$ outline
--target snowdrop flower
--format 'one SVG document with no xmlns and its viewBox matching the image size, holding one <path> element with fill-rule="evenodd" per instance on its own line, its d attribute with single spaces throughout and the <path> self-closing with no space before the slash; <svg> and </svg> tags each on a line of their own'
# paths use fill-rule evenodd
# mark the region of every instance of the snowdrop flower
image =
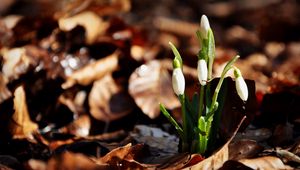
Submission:
<svg viewBox="0 0 300 170">
<path fill-rule="evenodd" d="M 173 89 L 177 96 L 182 95 L 184 94 L 185 86 L 185 79 L 180 65 L 178 60 L 176 59 L 174 59 L 173 63 L 174 67 L 172 77 L 172 83 Z"/>
<path fill-rule="evenodd" d="M 210 25 L 208 19 L 206 15 L 202 15 L 200 25 L 200 32 L 203 38 L 206 39 L 208 38 L 208 30 L 210 29 Z"/>
<path fill-rule="evenodd" d="M 243 101 L 247 101 L 248 97 L 248 89 L 244 79 L 243 78 L 239 69 L 238 68 L 234 68 L 235 84 L 237 92 L 239 96 Z"/>
<path fill-rule="evenodd" d="M 198 60 L 197 70 L 198 74 L 198 79 L 199 81 L 202 86 L 206 85 L 208 75 L 208 71 L 206 61 L 203 59 L 199 59 L 201 60 Z"/>
</svg>

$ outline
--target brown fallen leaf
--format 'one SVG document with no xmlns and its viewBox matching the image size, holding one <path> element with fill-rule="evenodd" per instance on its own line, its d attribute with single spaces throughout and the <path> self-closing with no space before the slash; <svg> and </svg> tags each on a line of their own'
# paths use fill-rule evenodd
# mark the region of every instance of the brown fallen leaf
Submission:
<svg viewBox="0 0 300 170">
<path fill-rule="evenodd" d="M 182 153 L 169 157 L 171 158 L 165 159 L 161 157 L 155 157 L 160 160 L 157 162 L 161 164 L 158 167 L 157 165 L 157 169 L 165 169 L 172 170 L 183 169 L 184 167 L 188 167 L 204 160 L 204 158 L 199 154 L 193 154 L 191 155 L 187 153 Z M 162 162 L 164 163 L 161 163 Z"/>
<path fill-rule="evenodd" d="M 116 83 L 112 77 L 112 76 L 108 74 L 101 79 L 95 81 L 92 88 L 88 98 L 88 102 L 90 107 L 90 112 L 91 114 L 95 119 L 107 122 L 115 120 L 120 118 L 126 115 L 131 112 L 134 107 L 134 105 L 133 101 L 127 93 L 118 85 Z"/>
<path fill-rule="evenodd" d="M 33 138 L 32 134 L 38 130 L 38 125 L 32 121 L 31 121 L 29 113 L 27 108 L 25 92 L 23 86 L 20 86 L 15 90 L 14 95 L 14 107 L 15 111 L 12 117 L 11 127 L 11 131 L 13 136 L 13 138 L 24 138 L 33 139 Z"/>
<path fill-rule="evenodd" d="M 111 55 L 93 62 L 78 70 L 73 72 L 67 79 L 65 83 L 62 84 L 62 89 L 66 89 L 71 87 L 77 83 L 81 85 L 88 85 L 94 81 L 99 79 L 106 75 L 106 74 L 111 72 L 116 69 L 117 69 L 118 63 L 118 56 L 119 54 L 120 53 L 116 52 L 112 54 Z"/>
<path fill-rule="evenodd" d="M 117 158 L 118 160 L 122 160 L 126 158 L 126 155 L 127 157 L 129 153 L 130 154 L 133 148 L 132 144 L 130 143 L 125 146 L 121 147 L 119 147 L 117 148 L 112 150 L 112 151 L 108 153 L 104 156 L 98 159 L 97 162 L 100 164 L 112 162 L 114 161 L 113 158 Z"/>
<path fill-rule="evenodd" d="M 229 146 L 229 159 L 232 160 L 238 160 L 248 158 L 252 158 L 257 155 L 257 154 L 263 150 L 263 147 L 259 145 L 256 141 L 248 139 L 242 139 L 240 140 L 231 142 Z"/>
<path fill-rule="evenodd" d="M 252 168 L 253 169 L 265 170 L 276 169 L 288 170 L 293 169 L 292 167 L 285 165 L 284 164 L 279 158 L 272 156 L 263 156 L 265 157 L 261 157 L 253 159 L 243 159 L 238 161 L 240 162 L 247 166 Z"/>
<path fill-rule="evenodd" d="M 78 137 L 85 137 L 89 135 L 90 128 L 91 126 L 90 117 L 87 115 L 82 115 L 68 125 L 59 129 L 59 132 L 66 133 L 74 135 Z"/>
<path fill-rule="evenodd" d="M 179 139 L 175 136 L 168 133 L 164 131 L 159 128 L 146 126 L 147 125 L 136 125 L 134 128 L 133 132 L 130 133 L 130 137 L 131 137 L 136 141 L 139 143 L 142 143 L 148 146 L 150 151 L 153 155 L 159 153 L 160 156 L 167 156 L 171 155 L 176 154 L 178 153 L 178 149 Z"/>
<path fill-rule="evenodd" d="M 299 163 L 300 163 L 300 157 L 292 152 L 289 151 L 284 149 L 276 148 L 275 153 L 276 151 L 276 154 L 285 159 L 288 161 Z"/>
<path fill-rule="evenodd" d="M 90 170 L 95 169 L 99 170 L 103 169 L 104 170 L 108 168 L 109 167 L 105 165 L 101 165 L 97 164 L 94 162 L 88 157 L 82 154 L 77 153 L 65 152 L 60 155 L 55 157 L 52 157 L 48 162 L 47 168 L 48 170 L 67 169 Z"/>
<path fill-rule="evenodd" d="M 154 60 L 142 65 L 135 70 L 131 75 L 129 81 L 129 93 L 134 99 L 136 103 L 142 110 L 148 116 L 153 119 L 159 116 L 160 112 L 158 103 L 163 103 L 167 109 L 173 109 L 179 106 L 180 104 L 172 89 L 171 78 L 165 66 L 159 60 Z"/>
<path fill-rule="evenodd" d="M 155 169 L 155 166 L 157 166 L 157 164 L 144 164 L 139 162 L 135 160 L 140 154 L 144 146 L 145 145 L 140 144 L 134 145 L 133 147 L 131 143 L 130 143 L 125 146 L 114 149 L 103 157 L 100 158 L 96 160 L 97 164 L 103 165 L 107 165 L 112 169 L 138 169 Z"/>
<path fill-rule="evenodd" d="M 59 28 L 64 31 L 69 31 L 76 27 L 78 25 L 82 26 L 85 28 L 86 32 L 86 39 L 87 43 L 91 44 L 92 43 L 96 40 L 98 36 L 103 35 L 108 27 L 108 23 L 107 23 L 104 21 L 97 15 L 93 12 L 89 11 L 86 11 L 71 17 L 65 18 L 61 18 L 58 20 Z"/>
<path fill-rule="evenodd" d="M 97 15 L 102 16 L 106 16 L 115 15 L 119 13 L 126 12 L 128 12 L 131 8 L 131 0 L 119 0 L 107 1 L 99 0 L 101 1 L 89 0 L 76 0 L 72 1 L 65 0 L 61 1 L 60 0 L 60 5 L 61 9 L 55 13 L 54 17 L 56 18 L 60 18 L 62 16 L 72 16 L 79 13 L 83 11 L 92 11 L 96 13 Z"/>
<path fill-rule="evenodd" d="M 9 90 L 6 85 L 7 83 L 7 78 L 6 80 L 2 73 L 0 73 L 0 103 L 1 103 L 5 100 L 11 97 L 12 95 L 10 91 Z"/>
<path fill-rule="evenodd" d="M 40 160 L 34 159 L 30 159 L 29 161 L 28 159 L 27 166 L 32 170 L 47 170 L 47 166 L 46 162 Z"/>
<path fill-rule="evenodd" d="M 19 47 L 21 48 L 16 48 L 8 49 L 4 48 L 0 50 L 2 51 L 0 52 L 3 57 L 4 61 L 2 69 L 3 75 L 9 80 L 14 80 L 19 78 L 19 76 L 27 72 L 28 69 L 30 65 L 35 65 L 36 63 L 34 62 L 36 62 L 26 55 L 26 51 L 25 47 Z"/>
</svg>

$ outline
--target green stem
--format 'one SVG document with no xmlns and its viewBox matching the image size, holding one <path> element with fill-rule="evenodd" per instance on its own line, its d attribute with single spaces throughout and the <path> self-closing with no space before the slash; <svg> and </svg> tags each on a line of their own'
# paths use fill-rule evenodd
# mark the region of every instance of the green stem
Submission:
<svg viewBox="0 0 300 170">
<path fill-rule="evenodd" d="M 208 119 L 213 115 L 213 111 L 216 103 L 217 101 L 218 95 L 224 79 L 226 74 L 227 74 L 227 73 L 231 68 L 233 64 L 239 57 L 238 55 L 237 55 L 228 62 L 223 70 L 222 75 L 221 73 L 221 77 L 215 90 L 214 93 L 212 100 L 212 102 L 209 110 L 209 114 L 211 114 L 206 118 Z"/>
<path fill-rule="evenodd" d="M 198 119 L 202 116 L 204 105 L 204 92 L 205 86 L 201 86 L 200 89 L 200 93 L 199 106 Z"/>
<path fill-rule="evenodd" d="M 183 94 L 178 96 L 181 104 L 182 112 L 182 116 L 183 132 L 183 136 L 182 147 L 182 151 L 184 152 L 188 151 L 188 133 L 190 133 L 186 130 L 188 130 L 187 123 L 186 107 L 185 106 L 185 95 Z"/>
<path fill-rule="evenodd" d="M 199 137 L 199 148 L 198 152 L 201 154 L 204 154 L 207 148 L 208 134 L 206 133 L 207 131 L 207 127 L 205 119 L 203 116 L 200 116 L 199 120 L 198 125 L 199 130 L 205 132 L 205 134 L 201 134 L 200 132 Z"/>
</svg>

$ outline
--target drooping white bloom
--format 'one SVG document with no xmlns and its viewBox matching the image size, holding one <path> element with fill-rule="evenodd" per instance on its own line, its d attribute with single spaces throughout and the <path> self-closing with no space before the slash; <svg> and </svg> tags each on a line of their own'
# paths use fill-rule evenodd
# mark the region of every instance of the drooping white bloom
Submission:
<svg viewBox="0 0 300 170">
<path fill-rule="evenodd" d="M 241 74 L 240 69 L 239 71 L 236 67 L 234 70 L 235 80 L 235 84 L 237 92 L 239 96 L 243 101 L 247 101 L 248 97 L 248 89 L 244 79 L 243 78 Z"/>
<path fill-rule="evenodd" d="M 198 60 L 197 70 L 198 74 L 198 79 L 200 83 L 202 86 L 206 85 L 207 80 L 208 76 L 208 71 L 206 61 L 203 59 L 199 59 L 201 60 Z"/>
<path fill-rule="evenodd" d="M 176 95 L 182 95 L 184 94 L 185 86 L 185 79 L 183 74 L 181 68 L 174 68 L 172 76 L 172 83 L 173 89 Z"/>
<path fill-rule="evenodd" d="M 207 39 L 208 38 L 207 36 L 209 28 L 210 30 L 210 25 L 208 19 L 206 15 L 202 15 L 200 25 L 200 32 L 203 37 L 203 38 Z"/>
</svg>

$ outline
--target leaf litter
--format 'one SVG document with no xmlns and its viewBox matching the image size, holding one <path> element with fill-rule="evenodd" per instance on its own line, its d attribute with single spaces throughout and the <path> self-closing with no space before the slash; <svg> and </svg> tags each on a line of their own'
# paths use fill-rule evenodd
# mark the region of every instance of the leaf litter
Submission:
<svg viewBox="0 0 300 170">
<path fill-rule="evenodd" d="M 0 53 L 1 57 L 0 90 L 0 167 L 4 169 L 143 169 L 234 169 L 241 167 L 248 169 L 290 169 L 299 168 L 299 59 L 299 35 L 294 33 L 300 28 L 299 15 L 299 3 L 291 1 L 259 3 L 255 1 L 253 6 L 232 1 L 211 3 L 190 1 L 183 4 L 176 1 L 163 2 L 158 6 L 149 1 L 141 3 L 135 0 L 98 1 L 90 0 L 63 1 L 59 2 L 47 1 L 20 2 L 12 0 L 13 7 L 6 3 L 0 4 Z M 170 41 L 175 42 L 185 58 L 184 73 L 187 77 L 187 92 L 195 91 L 200 86 L 192 83 L 197 79 L 196 65 L 194 60 L 198 45 L 194 38 L 194 29 L 198 27 L 199 10 L 214 17 L 212 24 L 217 28 L 215 33 L 218 40 L 215 75 L 222 69 L 224 61 L 238 53 L 243 57 L 237 64 L 247 78 L 255 81 L 247 81 L 250 91 L 249 101 L 244 105 L 235 100 L 236 94 L 229 96 L 224 107 L 224 112 L 220 120 L 222 124 L 218 140 L 209 155 L 178 153 L 179 138 L 159 111 L 159 102 L 165 103 L 167 108 L 180 122 L 181 118 L 177 111 L 179 104 L 171 88 L 171 51 L 165 46 Z M 234 138 L 230 138 L 244 115 L 248 116 Z M 232 91 L 232 81 L 229 77 L 224 92 Z M 269 11 L 281 11 L 274 17 Z"/>
</svg>

